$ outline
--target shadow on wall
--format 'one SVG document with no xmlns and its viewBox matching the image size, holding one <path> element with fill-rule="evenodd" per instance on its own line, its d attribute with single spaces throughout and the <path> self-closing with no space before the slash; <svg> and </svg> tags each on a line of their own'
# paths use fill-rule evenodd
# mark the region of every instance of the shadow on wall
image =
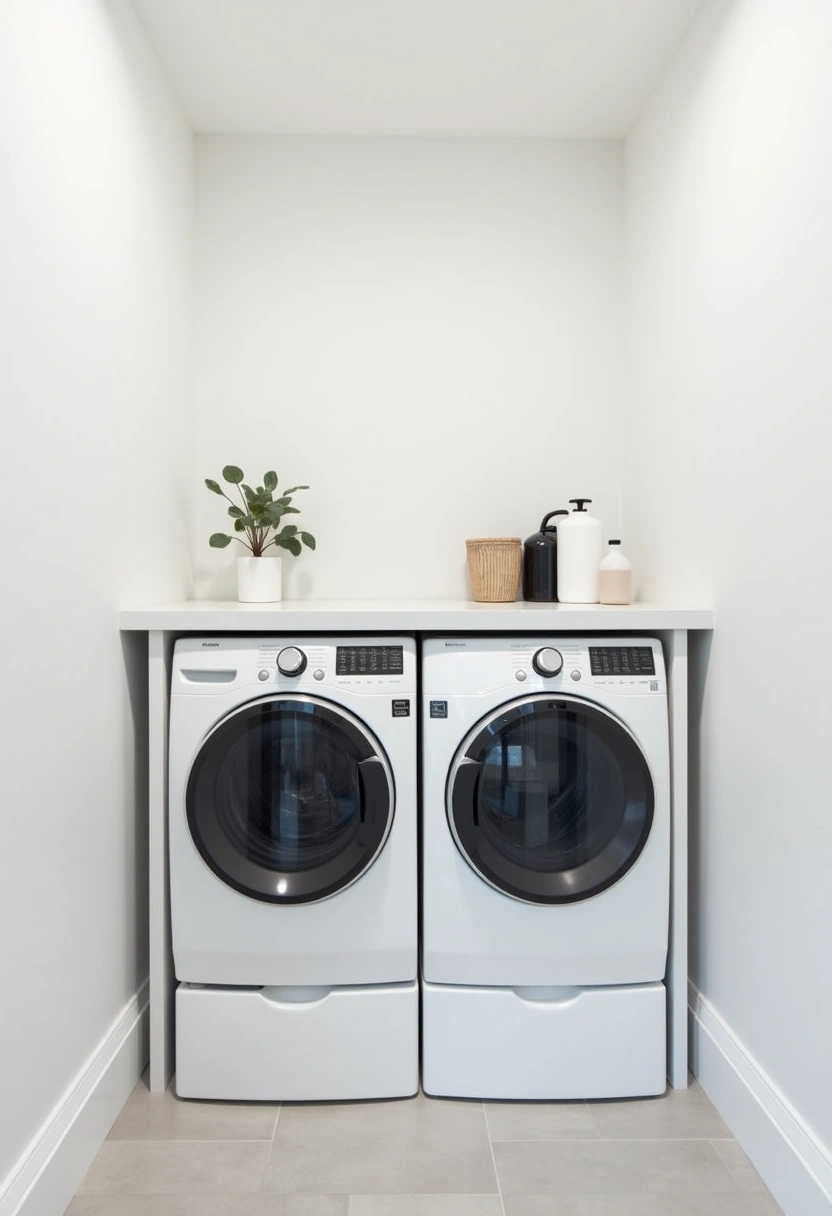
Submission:
<svg viewBox="0 0 832 1216">
<path fill-rule="evenodd" d="M 702 727 L 706 683 L 713 638 L 711 631 L 692 631 L 689 635 L 689 711 L 688 734 L 689 770 L 689 850 L 688 873 L 689 895 L 689 977 L 699 986 L 701 956 L 699 934 L 701 899 L 700 860 L 702 853 L 701 839 L 702 829 Z"/>
<path fill-rule="evenodd" d="M 126 957 L 137 959 L 137 975 L 128 977 L 135 992 L 147 978 L 149 967 L 148 936 L 148 802 L 149 795 L 148 774 L 148 635 L 139 631 L 121 633 L 121 643 L 130 713 L 129 718 L 132 735 L 125 738 L 125 748 L 129 756 L 132 752 L 132 791 L 127 791 L 132 803 L 134 834 L 135 892 L 135 939 Z"/>
</svg>

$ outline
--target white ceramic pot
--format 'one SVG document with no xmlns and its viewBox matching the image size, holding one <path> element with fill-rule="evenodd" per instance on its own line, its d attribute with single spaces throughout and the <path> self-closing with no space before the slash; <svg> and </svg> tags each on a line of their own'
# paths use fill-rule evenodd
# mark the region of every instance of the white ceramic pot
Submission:
<svg viewBox="0 0 832 1216">
<path fill-rule="evenodd" d="M 282 559 L 278 557 L 262 557 L 244 556 L 237 558 L 238 601 L 245 603 L 268 603 L 279 602 L 282 597 Z"/>
</svg>

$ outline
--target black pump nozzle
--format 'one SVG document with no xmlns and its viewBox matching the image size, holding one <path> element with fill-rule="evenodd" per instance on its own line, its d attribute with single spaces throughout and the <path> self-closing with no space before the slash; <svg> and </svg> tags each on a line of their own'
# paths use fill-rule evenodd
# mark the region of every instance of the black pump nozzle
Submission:
<svg viewBox="0 0 832 1216">
<path fill-rule="evenodd" d="M 559 515 L 569 515 L 568 510 L 560 509 L 548 513 L 542 520 L 540 528 L 540 532 L 552 531 L 556 531 L 556 525 L 550 528 L 548 526 L 550 520 Z"/>
<path fill-rule="evenodd" d="M 577 504 L 576 509 L 577 512 L 582 512 L 586 510 L 584 504 L 593 502 L 593 500 L 586 498 L 578 498 L 569 500 L 569 502 Z"/>
</svg>

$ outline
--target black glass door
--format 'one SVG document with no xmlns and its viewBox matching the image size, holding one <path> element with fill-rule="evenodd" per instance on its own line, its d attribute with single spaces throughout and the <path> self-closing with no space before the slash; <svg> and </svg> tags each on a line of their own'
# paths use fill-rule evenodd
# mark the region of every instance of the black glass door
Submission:
<svg viewBox="0 0 832 1216">
<path fill-rule="evenodd" d="M 378 743 L 364 725 L 341 709 L 312 697 L 290 696 L 267 698 L 244 707 L 221 722 L 204 743 L 192 767 L 186 794 L 187 821 L 193 839 L 204 860 L 225 883 L 254 899 L 283 904 L 310 902 L 325 898 L 353 883 L 371 864 L 383 846 L 393 820 L 394 792 L 389 766 Z"/>
<path fill-rule="evenodd" d="M 617 882 L 636 861 L 648 838 L 654 811 L 654 788 L 647 764 L 634 738 L 612 715 L 576 698 L 529 697 L 510 704 L 482 721 L 463 745 L 450 771 L 448 786 L 448 819 L 455 840 L 467 862 L 493 887 L 519 900 L 542 904 L 572 903 L 595 895 Z"/>
</svg>

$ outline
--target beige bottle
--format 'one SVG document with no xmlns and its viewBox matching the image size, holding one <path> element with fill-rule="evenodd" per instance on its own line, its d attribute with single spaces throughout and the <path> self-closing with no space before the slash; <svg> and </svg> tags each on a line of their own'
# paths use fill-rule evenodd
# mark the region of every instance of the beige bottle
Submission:
<svg viewBox="0 0 832 1216">
<path fill-rule="evenodd" d="M 620 539 L 611 539 L 608 543 L 608 550 L 599 567 L 599 602 L 603 604 L 618 605 L 632 603 L 632 572 L 630 562 L 620 550 Z"/>
</svg>

